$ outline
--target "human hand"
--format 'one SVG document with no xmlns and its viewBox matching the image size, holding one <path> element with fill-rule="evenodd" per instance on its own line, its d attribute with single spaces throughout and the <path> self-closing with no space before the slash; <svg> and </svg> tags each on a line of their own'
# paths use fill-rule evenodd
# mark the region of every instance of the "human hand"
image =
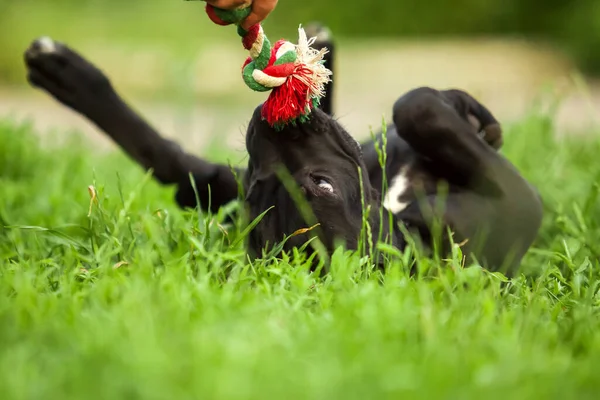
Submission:
<svg viewBox="0 0 600 400">
<path fill-rule="evenodd" d="M 252 3 L 252 10 L 250 14 L 241 24 L 243 29 L 247 30 L 254 25 L 263 21 L 275 8 L 279 0 L 204 0 L 209 4 L 218 8 L 230 10 Z"/>
</svg>

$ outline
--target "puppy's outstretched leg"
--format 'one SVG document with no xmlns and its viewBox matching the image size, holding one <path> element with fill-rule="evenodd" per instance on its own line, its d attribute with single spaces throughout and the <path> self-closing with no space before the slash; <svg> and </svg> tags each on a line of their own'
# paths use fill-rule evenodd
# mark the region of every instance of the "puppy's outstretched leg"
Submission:
<svg viewBox="0 0 600 400">
<path fill-rule="evenodd" d="M 186 153 L 174 142 L 164 139 L 119 96 L 103 72 L 70 48 L 49 38 L 42 38 L 33 42 L 25 53 L 25 61 L 28 72 L 28 79 L 33 86 L 43 89 L 60 102 L 87 118 L 105 132 L 134 160 L 147 170 L 152 169 L 157 180 L 164 184 L 178 184 L 177 201 L 181 207 L 196 207 L 196 198 L 189 180 L 189 173 L 193 174 L 202 207 L 206 209 L 209 202 L 213 211 L 237 197 L 238 187 L 232 172 L 227 166 L 210 163 Z"/>
</svg>

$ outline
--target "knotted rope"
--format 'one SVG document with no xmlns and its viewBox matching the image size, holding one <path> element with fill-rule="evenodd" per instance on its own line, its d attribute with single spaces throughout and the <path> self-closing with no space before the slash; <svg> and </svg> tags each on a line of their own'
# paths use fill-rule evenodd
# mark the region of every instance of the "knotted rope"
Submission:
<svg viewBox="0 0 600 400">
<path fill-rule="evenodd" d="M 325 94 L 325 85 L 330 81 L 332 72 L 324 66 L 324 56 L 328 49 L 316 50 L 310 47 L 317 38 L 308 39 L 302 27 L 299 28 L 299 40 L 297 45 L 285 40 L 279 40 L 273 46 L 266 36 L 261 24 L 256 24 L 247 31 L 239 25 L 251 12 L 251 0 L 244 6 L 235 10 L 223 10 L 207 4 L 206 11 L 210 19 L 218 25 L 236 24 L 244 47 L 250 54 L 243 66 L 242 73 L 244 81 L 250 89 L 260 92 L 272 91 L 262 108 L 262 118 L 278 130 L 289 124 L 303 123 L 308 120 L 313 109 L 319 106 L 320 100 Z"/>
</svg>

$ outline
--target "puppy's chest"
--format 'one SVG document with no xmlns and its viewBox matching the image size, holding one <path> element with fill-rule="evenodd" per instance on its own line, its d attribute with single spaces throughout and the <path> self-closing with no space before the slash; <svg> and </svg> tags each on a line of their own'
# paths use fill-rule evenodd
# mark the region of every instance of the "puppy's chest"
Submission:
<svg viewBox="0 0 600 400">
<path fill-rule="evenodd" d="M 418 162 L 411 162 L 403 165 L 396 169 L 388 178 L 388 187 L 385 193 L 383 203 L 384 207 L 396 215 L 401 212 L 420 196 L 428 196 L 436 193 L 438 185 L 439 179 L 426 168 Z"/>
</svg>

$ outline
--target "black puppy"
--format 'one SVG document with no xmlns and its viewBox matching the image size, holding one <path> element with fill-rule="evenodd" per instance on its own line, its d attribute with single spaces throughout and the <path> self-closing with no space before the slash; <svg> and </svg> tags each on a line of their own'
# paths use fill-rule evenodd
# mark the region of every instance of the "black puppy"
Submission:
<svg viewBox="0 0 600 400">
<path fill-rule="evenodd" d="M 399 226 L 403 225 L 426 246 L 432 246 L 435 221 L 441 222 L 442 252 L 448 252 L 450 240 L 463 244 L 463 251 L 490 269 L 512 274 L 537 235 L 542 220 L 542 205 L 536 191 L 498 151 L 502 143 L 502 132 L 499 124 L 487 109 L 466 93 L 457 90 L 439 91 L 428 88 L 416 89 L 401 97 L 393 106 L 393 123 L 387 128 L 386 167 L 381 169 L 376 147 L 384 142 L 381 134 L 376 141 L 359 145 L 332 117 L 332 85 L 320 109 L 314 112 L 310 122 L 277 133 L 260 119 L 260 107 L 254 112 L 247 133 L 248 169 L 234 171 L 243 178 L 246 203 L 252 218 L 275 206 L 249 236 L 248 251 L 255 254 L 307 225 L 307 216 L 303 214 L 280 173 L 282 166 L 299 188 L 319 225 L 318 229 L 292 238 L 285 246 L 286 250 L 303 244 L 312 235 L 318 235 L 330 253 L 340 238 L 349 249 L 356 249 L 363 224 L 364 205 L 370 207 L 369 220 L 374 241 L 382 231 L 384 238 L 400 248 L 407 244 Z M 101 71 L 65 45 L 43 38 L 33 42 L 25 55 L 29 82 L 45 90 L 62 103 L 85 116 L 105 132 L 145 169 L 153 169 L 155 177 L 164 184 L 178 184 L 176 199 L 181 207 L 196 207 L 196 196 L 189 181 L 189 173 L 193 174 L 202 207 L 209 205 L 213 212 L 238 197 L 238 187 L 234 174 L 229 167 L 212 163 L 185 153 L 174 143 L 164 139 L 124 102 Z M 332 48 L 327 31 L 319 30 L 316 46 Z M 333 70 L 333 50 L 325 60 Z M 384 185 L 384 172 L 390 187 Z M 387 223 L 390 212 L 394 223 Z"/>
</svg>

